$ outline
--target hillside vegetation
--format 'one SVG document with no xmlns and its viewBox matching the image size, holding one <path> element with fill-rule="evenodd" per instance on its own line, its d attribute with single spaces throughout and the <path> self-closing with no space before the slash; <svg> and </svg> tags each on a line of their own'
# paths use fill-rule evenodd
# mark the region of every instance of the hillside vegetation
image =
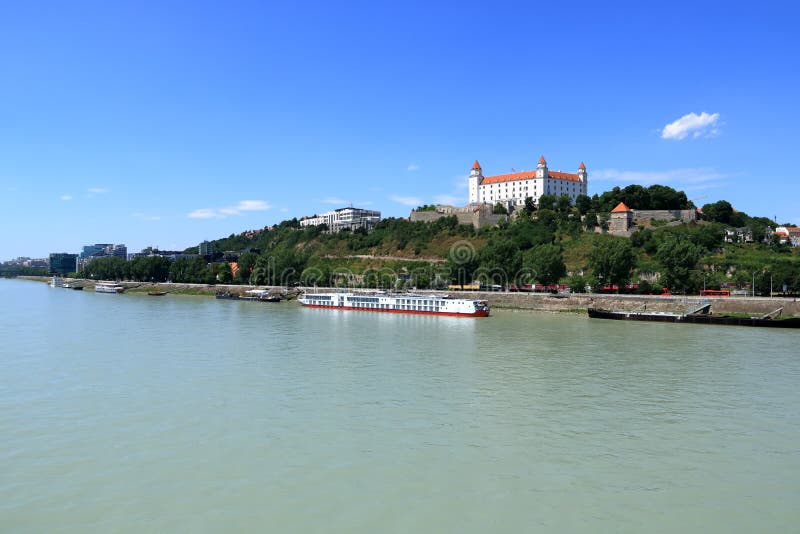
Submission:
<svg viewBox="0 0 800 534">
<path fill-rule="evenodd" d="M 662 186 L 630 186 L 623 189 L 616 188 L 599 196 L 579 198 L 575 206 L 555 197 L 542 197 L 539 210 L 530 205 L 498 226 L 475 231 L 470 225 L 460 225 L 454 215 L 429 223 L 393 218 L 380 221 L 371 231 L 359 230 L 327 234 L 324 227 L 301 228 L 296 218 L 259 231 L 233 235 L 211 242 L 219 261 L 210 263 L 201 257 L 185 258 L 147 270 L 149 258 L 139 258 L 125 265 L 97 259 L 80 275 L 99 278 L 126 278 L 153 281 L 242 283 L 260 285 L 355 285 L 367 287 L 430 287 L 477 282 L 507 286 L 531 284 L 567 284 L 575 291 L 583 291 L 587 285 L 594 287 L 638 283 L 640 293 L 667 287 L 679 293 L 728 284 L 749 287 L 755 278 L 756 292 L 766 294 L 771 288 L 800 292 L 800 257 L 797 250 L 773 241 L 762 243 L 769 219 L 749 217 L 723 201 L 702 206 L 709 220 L 689 224 L 649 225 L 627 238 L 595 233 L 591 230 L 604 224 L 604 214 L 620 201 L 635 209 L 692 209 L 684 193 Z M 728 225 L 751 227 L 758 242 L 742 244 L 723 243 L 724 231 Z M 223 250 L 237 252 L 236 272 L 224 259 Z"/>
</svg>

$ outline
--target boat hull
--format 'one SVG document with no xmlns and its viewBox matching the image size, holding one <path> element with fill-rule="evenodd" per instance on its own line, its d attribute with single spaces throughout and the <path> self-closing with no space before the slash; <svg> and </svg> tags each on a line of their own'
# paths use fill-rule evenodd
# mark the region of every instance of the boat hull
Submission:
<svg viewBox="0 0 800 534">
<path fill-rule="evenodd" d="M 782 328 L 800 328 L 800 318 L 777 319 L 754 317 L 744 317 L 704 314 L 688 314 L 684 315 L 641 312 L 618 312 L 590 307 L 587 311 L 590 318 L 653 322 L 664 322 L 715 325 Z"/>
<path fill-rule="evenodd" d="M 366 312 L 389 313 L 424 315 L 446 316 L 455 317 L 489 317 L 489 310 L 478 310 L 473 313 L 441 312 L 433 311 L 408 310 L 394 309 L 362 308 L 347 306 L 331 306 L 311 304 L 302 303 L 303 307 L 314 308 L 329 309 L 353 311 Z"/>
</svg>

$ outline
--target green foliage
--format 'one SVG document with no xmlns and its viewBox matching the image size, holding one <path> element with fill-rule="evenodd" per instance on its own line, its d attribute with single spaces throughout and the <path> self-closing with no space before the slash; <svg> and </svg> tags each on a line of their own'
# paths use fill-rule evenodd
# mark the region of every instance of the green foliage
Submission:
<svg viewBox="0 0 800 534">
<path fill-rule="evenodd" d="M 701 255 L 701 247 L 695 244 L 685 237 L 670 236 L 657 248 L 656 257 L 663 268 L 661 275 L 661 282 L 663 286 L 673 289 L 693 289 L 697 282 L 691 280 L 693 271 Z"/>
<path fill-rule="evenodd" d="M 493 207 L 493 214 L 509 215 L 508 214 L 508 210 L 502 203 L 498 202 Z"/>
<path fill-rule="evenodd" d="M 636 258 L 629 240 L 624 238 L 608 238 L 600 241 L 592 250 L 589 256 L 589 265 L 598 281 L 601 285 L 613 284 L 622 285 L 630 281 Z"/>
<path fill-rule="evenodd" d="M 425 204 L 427 205 L 422 205 L 417 207 L 414 211 L 421 212 L 426 212 L 430 211 L 431 212 L 436 211 L 436 205 L 433 204 L 429 205 Z"/>
<path fill-rule="evenodd" d="M 578 274 L 574 274 L 567 279 L 567 283 L 572 293 L 585 293 L 587 286 L 589 282 L 586 277 Z"/>
<path fill-rule="evenodd" d="M 21 276 L 48 276 L 48 269 L 45 267 L 27 267 L 20 265 L 0 265 L 0 277 L 5 277 L 7 278 Z"/>
<path fill-rule="evenodd" d="M 532 197 L 529 196 L 525 198 L 524 203 L 524 211 L 527 215 L 531 215 L 537 208 L 536 209 L 536 204 L 532 198 Z"/>
<path fill-rule="evenodd" d="M 691 209 L 695 206 L 689 201 L 684 192 L 675 190 L 669 187 L 655 184 L 646 188 L 639 185 L 630 185 L 624 188 L 615 187 L 610 191 L 605 192 L 600 196 L 594 195 L 591 200 L 591 208 L 599 212 L 609 212 L 621 202 L 625 203 L 629 208 L 643 210 L 674 210 Z"/>
<path fill-rule="evenodd" d="M 592 208 L 592 202 L 590 197 L 586 195 L 579 195 L 576 199 L 575 205 L 578 210 L 580 215 L 586 215 Z"/>
<path fill-rule="evenodd" d="M 734 212 L 732 205 L 727 201 L 721 200 L 716 202 L 703 205 L 702 210 L 704 216 L 708 221 L 726 224 L 731 224 L 731 218 Z"/>
<path fill-rule="evenodd" d="M 556 284 L 560 279 L 566 275 L 566 267 L 563 260 L 563 255 L 560 247 L 553 244 L 543 244 L 534 247 L 526 252 L 523 257 L 523 268 L 533 273 L 534 279 L 540 283 L 546 285 Z"/>
<path fill-rule="evenodd" d="M 663 186 L 627 186 L 598 195 L 578 197 L 573 207 L 565 196 L 543 195 L 538 208 L 529 197 L 523 208 L 498 227 L 488 227 L 476 232 L 471 225 L 460 225 L 455 214 L 427 223 L 394 218 L 383 219 L 372 229 L 328 234 L 325 227 L 300 227 L 296 218 L 259 231 L 234 235 L 212 242 L 213 250 L 239 252 L 237 277 L 231 278 L 229 267 L 222 263 L 208 264 L 204 258 L 183 258 L 173 263 L 158 257 L 138 258 L 130 262 L 109 258 L 95 260 L 81 274 L 91 278 L 208 283 L 227 281 L 244 284 L 346 286 L 357 283 L 370 287 L 391 288 L 398 284 L 421 288 L 480 281 L 484 283 L 554 283 L 564 278 L 566 270 L 591 273 L 604 284 L 624 284 L 645 273 L 657 273 L 674 290 L 702 287 L 704 279 L 709 287 L 726 282 L 750 284 L 755 274 L 757 291 L 768 292 L 770 277 L 776 289 L 800 290 L 800 250 L 776 243 L 727 244 L 722 241 L 726 225 L 749 226 L 759 242 L 772 224 L 768 218 L 749 217 L 720 201 L 704 207 L 715 221 L 640 229 L 628 239 L 583 232 L 607 225 L 608 211 L 621 201 L 636 209 L 687 209 L 692 207 L 685 194 Z M 582 292 L 592 277 L 573 275 L 567 281 L 574 292 Z M 646 282 L 640 281 L 640 291 L 654 291 Z M 428 258 L 445 261 L 429 263 Z M 434 206 L 419 206 L 424 211 Z"/>
<path fill-rule="evenodd" d="M 250 252 L 246 252 L 239 256 L 237 264 L 238 269 L 236 275 L 239 283 L 245 284 L 249 284 L 250 276 L 258 258 L 257 254 Z"/>
</svg>

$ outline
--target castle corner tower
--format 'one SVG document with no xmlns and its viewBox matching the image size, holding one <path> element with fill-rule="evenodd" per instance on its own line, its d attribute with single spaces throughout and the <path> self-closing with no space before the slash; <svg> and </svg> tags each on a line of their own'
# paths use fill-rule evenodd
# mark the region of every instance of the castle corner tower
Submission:
<svg viewBox="0 0 800 534">
<path fill-rule="evenodd" d="M 478 161 L 476 160 L 473 165 L 469 177 L 469 203 L 472 204 L 481 202 L 480 195 L 480 186 L 483 180 L 482 170 Z"/>
</svg>

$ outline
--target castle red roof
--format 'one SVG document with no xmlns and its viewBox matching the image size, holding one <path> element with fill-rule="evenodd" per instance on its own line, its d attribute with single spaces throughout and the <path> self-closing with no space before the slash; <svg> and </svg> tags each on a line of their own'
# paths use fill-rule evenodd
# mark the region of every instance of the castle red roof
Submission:
<svg viewBox="0 0 800 534">
<path fill-rule="evenodd" d="M 632 211 L 632 210 L 626 206 L 623 202 L 621 202 L 610 212 L 613 213 L 629 212 Z"/>
<path fill-rule="evenodd" d="M 564 172 L 556 171 L 548 171 L 548 177 L 553 178 L 564 180 L 575 181 L 580 181 L 580 180 L 577 174 L 568 173 Z"/>
<path fill-rule="evenodd" d="M 479 162 L 476 159 L 473 165 L 472 169 L 481 169 Z"/>
<path fill-rule="evenodd" d="M 546 161 L 543 155 L 542 155 L 539 160 L 538 163 L 541 164 L 546 164 Z"/>
<path fill-rule="evenodd" d="M 536 179 L 536 171 L 532 170 L 500 175 L 485 177 L 481 184 L 491 184 L 532 179 Z M 577 174 L 554 171 L 548 171 L 548 178 L 579 182 L 581 181 Z"/>
<path fill-rule="evenodd" d="M 586 167 L 584 163 L 582 161 L 579 166 L 579 169 L 582 170 L 586 170 Z"/>
</svg>

